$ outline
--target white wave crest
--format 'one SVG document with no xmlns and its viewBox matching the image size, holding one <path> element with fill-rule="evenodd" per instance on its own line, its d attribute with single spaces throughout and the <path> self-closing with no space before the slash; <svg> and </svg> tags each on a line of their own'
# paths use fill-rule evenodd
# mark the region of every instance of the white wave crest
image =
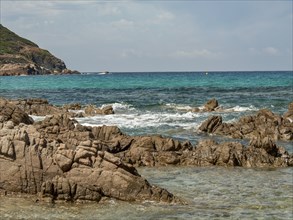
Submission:
<svg viewBox="0 0 293 220">
<path fill-rule="evenodd" d="M 230 108 L 222 110 L 225 112 L 238 112 L 253 111 L 257 111 L 258 109 L 252 105 L 251 105 L 248 107 L 242 107 L 237 105 L 237 106 Z"/>
<path fill-rule="evenodd" d="M 112 103 L 108 104 L 105 104 L 100 107 L 102 108 L 106 106 L 110 106 L 108 105 L 112 106 L 112 107 L 115 112 L 118 111 L 122 111 L 135 110 L 135 109 L 132 105 L 124 103 Z"/>
<path fill-rule="evenodd" d="M 181 127 L 187 129 L 193 128 L 196 124 L 196 118 L 199 117 L 197 113 L 188 112 L 183 114 L 177 113 L 161 113 L 147 112 L 142 114 L 138 113 L 130 114 L 125 114 L 103 115 L 99 115 L 91 117 L 80 118 L 76 118 L 80 124 L 88 126 L 97 126 L 108 125 L 108 126 L 112 125 L 117 126 L 121 128 L 140 129 L 144 128 L 149 127 L 157 128 L 161 126 L 177 127 Z"/>
</svg>

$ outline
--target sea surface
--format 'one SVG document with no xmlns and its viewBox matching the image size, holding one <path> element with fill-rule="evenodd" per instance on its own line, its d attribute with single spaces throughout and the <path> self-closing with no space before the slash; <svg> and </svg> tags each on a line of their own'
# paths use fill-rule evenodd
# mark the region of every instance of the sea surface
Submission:
<svg viewBox="0 0 293 220">
<path fill-rule="evenodd" d="M 258 72 L 249 72 L 131 72 L 103 74 L 97 73 L 85 73 L 81 75 L 41 76 L 26 76 L 0 77 L 0 96 L 11 99 L 30 98 L 45 98 L 52 104 L 61 106 L 70 103 L 93 104 L 99 107 L 107 105 L 113 105 L 115 115 L 96 116 L 77 119 L 81 124 L 93 126 L 108 125 L 116 125 L 125 133 L 132 135 L 142 135 L 157 134 L 182 140 L 189 140 L 195 145 L 201 138 L 213 138 L 220 142 L 233 139 L 217 136 L 211 136 L 198 132 L 197 127 L 212 114 L 221 115 L 226 122 L 237 121 L 241 116 L 255 114 L 259 109 L 267 108 L 278 114 L 282 114 L 287 111 L 289 103 L 293 101 L 293 71 L 270 71 Z M 213 167 L 209 168 L 185 167 L 162 167 L 160 168 L 139 168 L 139 172 L 152 183 L 163 187 L 188 201 L 188 205 L 181 206 L 177 205 L 155 204 L 149 201 L 142 204 L 130 203 L 112 200 L 102 204 L 59 204 L 51 205 L 37 204 L 29 200 L 17 198 L 0 198 L 0 218 L 48 219 L 179 219 L 293 219 L 293 168 L 273 169 L 258 169 Z M 224 111 L 215 113 L 194 113 L 189 110 L 195 107 L 201 108 L 210 98 L 216 98 Z M 277 142 L 286 148 L 289 152 L 293 152 L 292 142 Z M 246 144 L 249 140 L 237 140 Z M 37 120 L 41 119 L 33 116 Z"/>
</svg>

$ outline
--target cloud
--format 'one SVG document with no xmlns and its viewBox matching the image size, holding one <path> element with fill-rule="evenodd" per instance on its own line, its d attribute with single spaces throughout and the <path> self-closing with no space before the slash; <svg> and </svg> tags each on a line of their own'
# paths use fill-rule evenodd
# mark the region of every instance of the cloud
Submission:
<svg viewBox="0 0 293 220">
<path fill-rule="evenodd" d="M 206 58 L 211 59 L 219 57 L 222 54 L 219 52 L 214 52 L 207 49 L 203 49 L 199 50 L 194 50 L 188 51 L 180 50 L 170 54 L 171 57 L 180 58 Z"/>
<path fill-rule="evenodd" d="M 269 47 L 259 48 L 255 48 L 253 47 L 249 48 L 249 52 L 252 54 L 257 55 L 263 55 L 276 56 L 281 55 L 281 51 L 277 48 L 272 46 L 267 46 Z"/>
<path fill-rule="evenodd" d="M 98 62 L 106 67 L 120 71 L 137 69 L 142 71 L 164 69 L 194 69 L 194 60 L 199 60 L 198 65 L 209 66 L 214 69 L 222 68 L 229 69 L 241 68 L 246 69 L 255 69 L 256 64 L 258 69 L 266 69 L 270 65 L 280 65 L 284 70 L 292 67 L 292 2 L 250 2 L 234 3 L 230 0 L 223 3 L 192 1 L 134 1 L 130 0 L 108 1 L 81 0 L 29 1 L 1 1 L 1 23 L 18 34 L 35 42 L 41 47 L 46 48 L 65 61 L 68 67 L 75 69 L 95 71 Z M 143 69 L 146 63 L 151 63 L 149 69 Z"/>
<path fill-rule="evenodd" d="M 111 25 L 115 28 L 123 29 L 125 28 L 129 28 L 133 27 L 134 23 L 133 21 L 122 18 L 123 19 L 119 19 L 121 20 L 111 22 Z"/>
<path fill-rule="evenodd" d="M 267 47 L 263 48 L 263 52 L 266 54 L 270 55 L 275 56 L 279 54 L 279 50 L 275 48 L 270 46 L 271 47 Z"/>
</svg>

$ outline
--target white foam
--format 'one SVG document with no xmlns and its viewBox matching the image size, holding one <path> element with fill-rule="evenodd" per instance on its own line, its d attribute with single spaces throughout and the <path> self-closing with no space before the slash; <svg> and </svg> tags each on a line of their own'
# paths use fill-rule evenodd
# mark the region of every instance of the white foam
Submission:
<svg viewBox="0 0 293 220">
<path fill-rule="evenodd" d="M 184 110 L 188 111 L 193 109 L 194 108 L 188 105 L 185 105 L 172 103 L 168 103 L 166 104 L 167 108 L 180 110 Z"/>
<path fill-rule="evenodd" d="M 156 128 L 162 126 L 177 127 L 181 127 L 185 129 L 189 129 L 195 126 L 196 122 L 196 118 L 199 117 L 197 113 L 188 112 L 186 113 L 163 113 L 157 112 L 159 113 L 152 112 L 146 111 L 148 112 L 142 113 L 123 114 L 105 115 L 99 115 L 91 117 L 80 118 L 76 118 L 77 121 L 83 125 L 89 126 L 93 126 L 112 125 L 122 128 L 138 129 L 142 129 L 147 127 L 151 127 Z"/>
<path fill-rule="evenodd" d="M 40 116 L 32 115 L 28 115 L 32 118 L 34 118 L 32 119 L 36 122 L 38 121 L 42 121 L 48 116 Z"/>
<path fill-rule="evenodd" d="M 103 107 L 111 105 L 112 106 L 114 111 L 125 110 L 135 110 L 135 109 L 132 105 L 124 103 L 112 103 L 110 104 L 105 104 L 100 107 L 104 108 Z"/>
<path fill-rule="evenodd" d="M 257 111 L 258 109 L 252 105 L 248 107 L 237 106 L 230 108 L 222 110 L 225 112 L 238 112 L 253 111 Z"/>
</svg>

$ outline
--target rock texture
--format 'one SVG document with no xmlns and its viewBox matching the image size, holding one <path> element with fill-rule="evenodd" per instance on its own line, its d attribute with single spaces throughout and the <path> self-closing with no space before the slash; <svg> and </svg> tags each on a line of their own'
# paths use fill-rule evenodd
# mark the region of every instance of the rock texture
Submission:
<svg viewBox="0 0 293 220">
<path fill-rule="evenodd" d="M 44 137 L 43 133 L 39 132 L 34 125 L 26 125 L 22 123 L 16 127 L 12 121 L 0 122 L 0 189 L 12 192 L 17 192 L 33 194 L 38 194 L 41 198 L 52 201 L 56 200 L 71 201 L 89 200 L 90 201 L 100 201 L 102 197 L 108 197 L 128 201 L 139 201 L 150 200 L 166 202 L 182 202 L 164 189 L 150 185 L 144 178 L 140 176 L 135 168 L 131 165 L 123 162 L 117 157 L 106 151 L 100 151 L 98 147 L 94 144 L 92 140 L 78 141 L 77 146 L 62 141 Z M 66 116 L 60 125 L 64 129 L 74 129 L 67 124 Z"/>
<path fill-rule="evenodd" d="M 204 107 L 196 107 L 191 109 L 191 112 L 209 112 L 216 111 L 220 111 L 224 110 L 219 106 L 218 100 L 217 100 L 214 98 L 209 100 L 202 106 Z"/>
<path fill-rule="evenodd" d="M 232 123 L 224 123 L 221 116 L 211 116 L 205 121 L 200 125 L 199 130 L 204 132 L 228 136 L 241 139 L 246 138 L 250 139 L 259 136 L 264 137 L 268 137 L 274 140 L 293 140 L 293 112 L 292 108 L 293 104 L 291 103 L 287 112 L 282 116 L 275 114 L 269 110 L 265 109 L 260 110 L 256 115 L 244 116 L 240 118 L 238 122 Z"/>
<path fill-rule="evenodd" d="M 45 99 L 35 98 L 29 99 L 11 100 L 7 100 L 0 97 L 0 101 L 4 101 L 4 102 L 13 104 L 15 105 L 26 113 L 30 115 L 41 116 L 51 115 L 58 114 L 66 113 L 70 115 L 72 117 L 84 117 L 97 115 L 101 115 L 114 114 L 114 111 L 112 106 L 105 106 L 101 108 L 98 108 L 93 105 L 88 105 L 84 107 L 82 107 L 79 103 L 75 103 L 62 106 L 63 107 L 58 107 L 51 104 Z M 78 112 L 74 112 L 74 110 L 82 110 Z"/>
<path fill-rule="evenodd" d="M 276 146 L 273 140 L 268 137 L 258 136 L 252 139 L 247 147 L 235 142 L 218 143 L 212 140 L 202 140 L 195 147 L 189 142 L 180 142 L 171 138 L 166 138 L 157 135 L 149 136 L 129 136 L 124 134 L 115 126 L 90 127 L 80 125 L 67 114 L 56 114 L 47 117 L 42 121 L 32 123 L 27 114 L 15 105 L 7 102 L 0 107 L 0 190 L 5 190 L 9 192 L 17 192 L 37 194 L 44 199 L 52 201 L 56 200 L 71 201 L 81 200 L 100 201 L 103 196 L 128 201 L 139 201 L 150 200 L 168 202 L 183 202 L 164 189 L 152 185 L 137 173 L 136 166 L 155 166 L 178 165 L 211 166 L 274 167 L 280 167 L 293 166 L 293 155 L 289 155 L 284 148 Z"/>
<path fill-rule="evenodd" d="M 0 76 L 28 75 L 51 74 L 75 74 L 80 72 L 68 70 L 65 64 L 61 59 L 57 58 L 47 51 L 40 48 L 34 43 L 17 35 L 6 28 L 0 24 Z"/>
</svg>

